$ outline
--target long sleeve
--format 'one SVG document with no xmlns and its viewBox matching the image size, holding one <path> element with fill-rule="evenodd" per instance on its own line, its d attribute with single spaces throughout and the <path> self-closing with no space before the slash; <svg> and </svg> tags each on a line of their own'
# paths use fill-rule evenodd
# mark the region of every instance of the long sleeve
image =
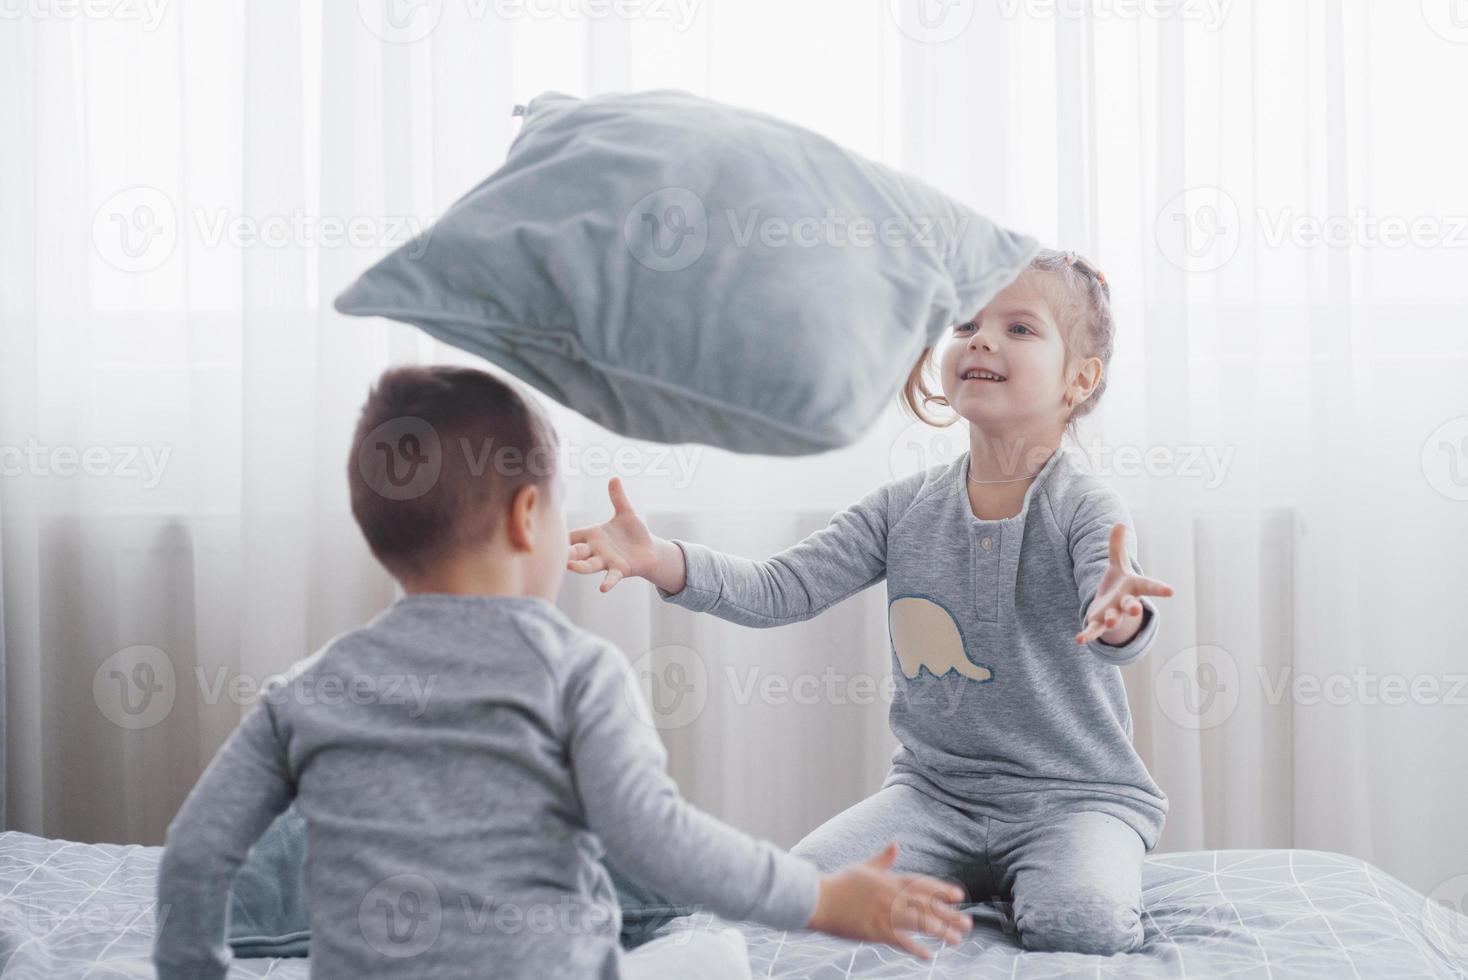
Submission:
<svg viewBox="0 0 1468 980">
<path fill-rule="evenodd" d="M 1086 615 L 1109 565 L 1109 545 L 1111 530 L 1116 523 L 1124 523 L 1127 528 L 1125 535 L 1127 561 L 1131 571 L 1139 575 L 1145 575 L 1136 559 L 1137 541 L 1131 516 L 1123 499 L 1113 490 L 1106 488 L 1089 493 L 1081 499 L 1071 523 L 1069 545 L 1079 599 L 1076 632 L 1083 628 Z M 1151 597 L 1145 596 L 1139 598 L 1143 608 L 1143 619 L 1135 636 L 1124 646 L 1111 646 L 1097 638 L 1086 644 L 1090 650 L 1107 661 L 1120 666 L 1135 662 L 1145 654 L 1157 632 L 1157 608 Z"/>
<path fill-rule="evenodd" d="M 831 606 L 885 578 L 891 489 L 890 483 L 872 491 L 855 504 L 834 516 L 830 523 L 793 546 L 765 560 L 753 560 L 721 553 L 695 543 L 675 541 L 684 553 L 687 572 L 685 588 L 674 594 L 658 588 L 660 597 L 695 612 L 707 612 L 744 626 L 771 627 L 809 619 Z"/>
<path fill-rule="evenodd" d="M 249 850 L 278 814 L 288 807 L 294 795 L 294 785 L 269 704 L 263 700 L 252 709 L 210 763 L 168 828 L 158 882 L 158 928 L 153 954 L 159 980 L 214 980 L 225 977 L 232 957 L 225 940 L 229 889 Z"/>
<path fill-rule="evenodd" d="M 589 828 L 601 839 L 611 863 L 672 898 L 705 906 L 728 919 L 756 921 L 777 929 L 804 928 L 815 911 L 820 881 L 814 865 L 724 824 L 685 801 L 666 771 L 666 754 L 654 728 L 650 712 L 623 656 L 612 646 L 600 646 L 568 682 L 565 701 L 570 754 L 575 782 Z"/>
</svg>

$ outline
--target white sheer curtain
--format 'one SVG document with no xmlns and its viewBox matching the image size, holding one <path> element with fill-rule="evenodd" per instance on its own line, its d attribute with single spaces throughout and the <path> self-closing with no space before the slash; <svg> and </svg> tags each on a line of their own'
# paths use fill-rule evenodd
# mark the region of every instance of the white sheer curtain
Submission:
<svg viewBox="0 0 1468 980">
<path fill-rule="evenodd" d="M 352 276 L 497 166 L 514 131 L 510 108 L 547 88 L 577 93 L 671 86 L 778 113 L 927 179 L 1001 221 L 1089 255 L 1109 275 L 1121 330 L 1109 391 L 1081 444 L 1133 505 L 1145 569 L 1177 586 L 1150 657 L 1127 671 L 1139 746 L 1173 805 L 1162 848 L 1290 846 L 1345 850 L 1425 890 L 1468 870 L 1467 694 L 1454 624 L 1468 574 L 1468 386 L 1464 385 L 1465 134 L 1449 107 L 1468 82 L 1467 32 L 1434 3 L 942 4 L 691 0 L 686 4 L 298 3 L 31 6 L 0 25 L 0 447 L 7 826 L 58 837 L 154 842 L 259 681 L 385 605 L 393 591 L 360 544 L 345 503 L 345 441 L 370 378 L 393 361 L 468 359 L 398 325 L 343 320 L 329 301 Z M 640 582 L 604 596 L 580 579 L 562 593 L 569 613 L 619 643 L 673 699 L 663 733 L 685 791 L 721 816 L 786 843 L 878 785 L 890 747 L 880 689 L 888 658 L 880 589 L 798 627 L 752 632 L 665 606 Z M 604 475 L 615 470 L 660 531 L 760 557 L 794 542 L 878 482 L 952 457 L 952 434 L 927 434 L 894 411 L 858 445 L 814 459 L 738 458 L 698 446 L 609 457 L 624 442 L 556 408 L 573 459 L 573 522 L 604 514 Z"/>
</svg>

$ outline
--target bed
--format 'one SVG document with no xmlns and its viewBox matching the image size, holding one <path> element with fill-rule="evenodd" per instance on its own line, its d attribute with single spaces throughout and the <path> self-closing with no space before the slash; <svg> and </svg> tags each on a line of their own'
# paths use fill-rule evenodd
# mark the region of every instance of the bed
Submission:
<svg viewBox="0 0 1468 980">
<path fill-rule="evenodd" d="M 1335 853 L 1307 850 L 1227 850 L 1149 854 L 1144 871 L 1146 941 L 1139 953 L 1108 957 L 1022 951 L 996 906 L 975 906 L 975 930 L 961 945 L 942 949 L 928 964 L 887 948 L 856 944 L 807 933 L 785 933 L 745 924 L 753 976 L 779 978 L 963 977 L 967 978 L 1158 977 L 1253 977 L 1468 978 L 1468 917 L 1427 898 L 1364 861 Z M 150 948 L 154 929 L 154 890 L 160 847 L 88 844 L 0 832 L 0 976 L 7 980 L 151 978 Z M 309 973 L 305 959 L 237 959 L 229 977 L 301 980 Z M 710 916 L 692 916 L 670 923 L 668 930 L 707 928 Z"/>
</svg>

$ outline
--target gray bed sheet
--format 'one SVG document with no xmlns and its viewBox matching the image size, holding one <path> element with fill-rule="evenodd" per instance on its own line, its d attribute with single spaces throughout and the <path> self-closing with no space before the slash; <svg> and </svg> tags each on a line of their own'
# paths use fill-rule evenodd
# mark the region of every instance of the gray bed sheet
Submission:
<svg viewBox="0 0 1468 980">
<path fill-rule="evenodd" d="M 748 939 L 753 976 L 776 978 L 1023 978 L 1106 977 L 1151 978 L 1217 977 L 1468 978 L 1468 917 L 1415 891 L 1366 862 L 1340 854 L 1308 850 L 1227 850 L 1149 854 L 1144 871 L 1146 943 L 1139 952 L 1108 957 L 1022 951 L 1002 910 L 994 906 L 975 906 L 976 930 L 960 945 L 942 949 L 927 963 L 887 947 L 858 944 L 808 933 L 775 931 L 749 924 L 737 924 Z M 155 923 L 155 879 L 161 848 L 69 842 L 7 831 L 0 834 L 0 976 L 7 980 L 152 978 L 150 952 Z M 309 975 L 307 960 L 237 959 L 229 977 L 301 980 Z M 670 923 L 668 931 L 708 927 L 709 916 L 693 916 Z"/>
</svg>

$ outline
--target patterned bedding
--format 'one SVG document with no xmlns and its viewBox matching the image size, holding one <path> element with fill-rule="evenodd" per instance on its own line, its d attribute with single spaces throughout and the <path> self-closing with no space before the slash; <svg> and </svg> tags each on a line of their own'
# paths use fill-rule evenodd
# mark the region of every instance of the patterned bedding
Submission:
<svg viewBox="0 0 1468 980">
<path fill-rule="evenodd" d="M 976 930 L 960 945 L 942 949 L 932 962 L 922 962 L 889 948 L 857 944 L 806 933 L 783 933 L 741 923 L 749 944 L 753 976 L 777 978 L 873 978 L 906 977 L 1022 978 L 1105 977 L 1148 978 L 1217 977 L 1468 978 L 1468 917 L 1432 901 L 1358 858 L 1311 850 L 1229 850 L 1151 854 L 1144 869 L 1146 942 L 1138 953 L 1108 957 L 1023 951 L 995 906 L 975 907 Z M 78 843 L 0 832 L 0 976 L 7 980 L 151 978 L 150 948 L 155 924 L 155 876 L 161 848 Z M 307 960 L 236 960 L 229 977 L 303 980 L 308 974 Z M 673 930 L 707 926 L 707 917 L 694 916 L 669 925 Z"/>
</svg>

